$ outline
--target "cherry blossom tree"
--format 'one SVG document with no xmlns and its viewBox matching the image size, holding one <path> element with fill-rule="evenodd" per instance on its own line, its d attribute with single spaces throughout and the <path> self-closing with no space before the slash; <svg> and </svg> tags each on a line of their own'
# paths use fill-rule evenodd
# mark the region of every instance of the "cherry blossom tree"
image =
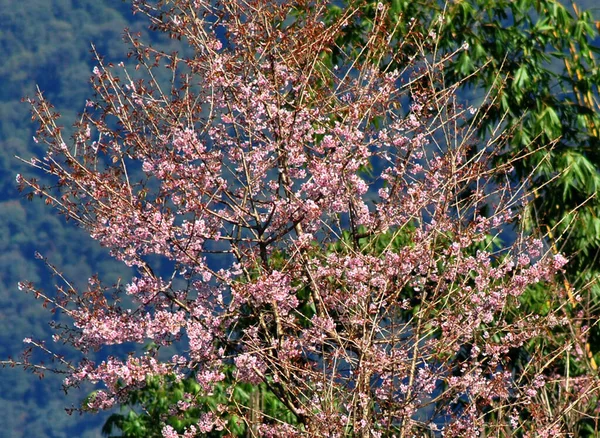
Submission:
<svg viewBox="0 0 600 438">
<path fill-rule="evenodd" d="M 193 375 L 197 388 L 171 409 L 174 416 L 196 408 L 226 379 L 231 382 L 227 402 L 202 409 L 197 422 L 180 432 L 165 421 L 161 431 L 164 437 L 232 434 L 232 417 L 247 423 L 252 434 L 263 436 L 413 436 L 417 435 L 472 436 L 551 436 L 567 431 L 569 425 L 555 405 L 574 412 L 593 399 L 599 379 L 591 374 L 565 380 L 555 371 L 565 353 L 586 344 L 586 330 L 572 318 L 564 286 L 554 280 L 568 260 L 521 232 L 511 244 L 499 245 L 496 238 L 509 228 L 528 199 L 526 183 L 515 181 L 512 166 L 490 167 L 491 158 L 506 145 L 509 134 L 499 129 L 484 145 L 474 139 L 478 126 L 465 124 L 467 110 L 456 103 L 453 85 L 444 84 L 443 65 L 469 47 L 434 58 L 414 57 L 400 70 L 383 69 L 399 58 L 393 29 L 381 4 L 362 46 L 335 47 L 336 37 L 359 13 L 350 7 L 324 25 L 329 2 L 218 1 L 188 0 L 150 2 L 137 0 L 134 9 L 147 15 L 155 28 L 186 43 L 186 54 L 162 53 L 128 34 L 136 70 L 99 59 L 92 78 L 96 94 L 77 124 L 72 143 L 63 138 L 56 114 L 41 93 L 31 103 L 40 126 L 36 139 L 49 147 L 46 156 L 29 160 L 31 165 L 54 179 L 50 185 L 18 175 L 18 183 L 33 197 L 39 195 L 110 250 L 112 256 L 138 272 L 128 284 L 108 286 L 91 277 L 85 290 L 76 290 L 65 277 L 53 295 L 25 281 L 21 285 L 71 322 L 56 327 L 54 341 L 71 345 L 84 359 L 71 363 L 59 357 L 40 341 L 28 340 L 55 358 L 57 369 L 66 374 L 65 389 L 92 381 L 99 389 L 83 403 L 83 410 L 105 410 L 123 402 L 154 378 L 169 386 Z M 237 383 L 261 386 L 280 402 L 287 415 L 270 416 L 255 403 L 240 403 L 233 392 Z M 519 311 L 523 295 L 533 286 L 545 288 L 547 299 L 564 303 L 547 312 Z M 405 44 L 434 47 L 435 32 L 411 35 Z M 113 352 L 124 342 L 150 346 L 124 357 Z M 332 69 L 322 60 L 333 50 L 345 51 Z M 562 339 L 547 335 L 561 326 Z M 95 360 L 94 352 L 102 352 L 105 360 Z M 585 366 L 586 354 L 574 355 Z"/>
</svg>

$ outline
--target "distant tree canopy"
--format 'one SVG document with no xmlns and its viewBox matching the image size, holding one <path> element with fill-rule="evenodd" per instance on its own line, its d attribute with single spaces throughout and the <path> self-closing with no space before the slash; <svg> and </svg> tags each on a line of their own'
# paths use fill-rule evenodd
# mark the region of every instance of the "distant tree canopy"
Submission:
<svg viewBox="0 0 600 438">
<path fill-rule="evenodd" d="M 91 43 L 95 44 L 99 51 L 115 60 L 124 59 L 127 49 L 121 38 L 124 27 L 143 31 L 146 25 L 131 14 L 131 3 L 118 0 L 34 0 L 22 1 L 0 0 L 0 49 L 2 56 L 0 67 L 0 181 L 0 330 L 0 358 L 15 357 L 23 350 L 23 339 L 27 336 L 48 337 L 48 320 L 43 309 L 36 305 L 34 297 L 16 293 L 18 281 L 28 277 L 49 285 L 55 280 L 40 260 L 34 260 L 35 250 L 46 256 L 71 278 L 84 284 L 89 276 L 97 272 L 111 276 L 114 281 L 127 275 L 127 270 L 111 261 L 106 251 L 71 224 L 54 215 L 39 202 L 28 203 L 19 199 L 14 174 L 32 172 L 14 156 L 28 158 L 41 152 L 41 146 L 32 140 L 35 129 L 31 124 L 30 109 L 22 99 L 35 93 L 37 83 L 70 121 L 75 121 L 91 92 L 89 79 L 93 65 Z M 62 381 L 61 376 L 48 374 L 41 382 L 22 370 L 0 369 L 0 390 L 3 433 L 16 438 L 23 436 L 40 436 L 58 438 L 98 436 L 103 419 L 65 415 L 65 407 L 80 401 L 75 398 L 65 399 L 60 392 Z M 70 129 L 68 125 L 63 128 L 67 134 Z"/>
</svg>

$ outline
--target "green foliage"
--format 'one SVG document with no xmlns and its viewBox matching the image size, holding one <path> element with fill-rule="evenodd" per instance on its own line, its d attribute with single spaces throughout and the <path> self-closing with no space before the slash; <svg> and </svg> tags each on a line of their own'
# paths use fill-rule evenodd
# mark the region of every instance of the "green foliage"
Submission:
<svg viewBox="0 0 600 438">
<path fill-rule="evenodd" d="M 48 312 L 33 297 L 17 291 L 17 281 L 28 280 L 43 283 L 51 290 L 54 279 L 44 265 L 32 257 L 37 250 L 58 266 L 77 286 L 86 285 L 88 276 L 96 272 L 115 281 L 120 277 L 126 278 L 130 273 L 117 263 L 111 263 L 107 253 L 80 230 L 56 216 L 40 202 L 29 203 L 24 209 L 25 200 L 20 200 L 15 181 L 16 173 L 30 174 L 31 170 L 14 156 L 26 158 L 39 154 L 43 147 L 32 140 L 35 128 L 31 123 L 28 105 L 21 102 L 22 97 L 33 95 L 37 83 L 68 119 L 75 120 L 76 113 L 83 108 L 91 92 L 88 81 L 93 67 L 90 43 L 95 42 L 101 53 L 116 60 L 122 59 L 127 49 L 120 38 L 124 27 L 142 30 L 141 23 L 130 14 L 130 3 L 119 0 L 30 0 L 23 2 L 0 0 L 0 47 L 3 57 L 0 67 L 0 170 L 0 333 L 0 357 L 18 359 L 23 347 L 22 339 L 29 336 L 51 342 L 48 327 Z M 13 369 L 0 369 L 0 406 L 3 412 L 1 435 L 17 438 L 35 436 L 57 438 L 97 436 L 105 417 L 84 417 L 65 414 L 65 407 L 79 404 L 81 399 L 74 393 L 66 397 L 61 388 L 63 376 L 46 373 L 44 380 L 32 379 L 31 373 Z"/>
<path fill-rule="evenodd" d="M 147 378 L 145 387 L 130 394 L 126 403 L 122 404 L 121 413 L 111 414 L 102 429 L 103 434 L 112 438 L 157 438 L 162 437 L 161 429 L 167 424 L 182 434 L 185 428 L 197 423 L 202 414 L 210 412 L 221 414 L 221 411 L 228 412 L 230 407 L 241 408 L 246 411 L 252 409 L 253 403 L 257 401 L 260 412 L 261 422 L 283 421 L 289 424 L 297 424 L 295 417 L 275 396 L 264 383 L 257 385 L 235 381 L 233 366 L 227 372 L 224 380 L 214 386 L 209 395 L 206 395 L 193 376 L 178 381 L 172 376 Z M 247 432 L 248 425 L 238 416 L 226 413 L 222 418 L 228 423 L 221 431 L 214 430 L 204 436 L 211 437 L 234 436 L 244 436 Z M 194 400 L 202 409 L 194 408 L 186 410 L 178 409 L 178 402 Z M 141 405 L 144 409 L 140 410 Z"/>
<path fill-rule="evenodd" d="M 329 245 L 328 252 L 342 253 L 345 254 L 353 251 L 380 256 L 386 250 L 396 252 L 401 248 L 405 247 L 411 244 L 411 235 L 415 228 L 412 224 L 407 224 L 406 226 L 393 231 L 389 230 L 383 233 L 369 234 L 364 226 L 359 226 L 355 233 L 346 230 L 342 232 L 339 240 Z"/>
</svg>

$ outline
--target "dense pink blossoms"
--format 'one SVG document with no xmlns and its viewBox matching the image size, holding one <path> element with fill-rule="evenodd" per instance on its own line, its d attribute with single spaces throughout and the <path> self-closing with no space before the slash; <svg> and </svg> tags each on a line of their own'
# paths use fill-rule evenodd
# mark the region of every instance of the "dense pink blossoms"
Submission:
<svg viewBox="0 0 600 438">
<path fill-rule="evenodd" d="M 418 60 L 401 72 L 375 66 L 394 57 L 385 44 L 391 36 L 383 4 L 361 56 L 342 52 L 340 65 L 330 68 L 322 55 L 336 49 L 335 38 L 356 12 L 348 9 L 331 25 L 322 24 L 327 2 L 215 2 L 177 0 L 156 5 L 137 0 L 134 7 L 149 15 L 155 27 L 187 42 L 189 57 L 157 52 L 132 38 L 134 54 L 142 70 L 157 71 L 166 63 L 174 78 L 168 89 L 151 75 L 136 81 L 124 70 L 99 61 L 92 78 L 98 96 L 80 124 L 75 147 L 66 147 L 49 104 L 40 97 L 33 109 L 42 126 L 37 137 L 49 145 L 48 155 L 31 163 L 58 179 L 58 187 L 42 187 L 33 180 L 18 179 L 86 229 L 120 261 L 137 269 L 137 276 L 122 288 L 129 300 L 113 301 L 97 280 L 90 281 L 88 291 L 61 291 L 53 302 L 71 318 L 73 326 L 56 336 L 84 353 L 127 342 L 156 345 L 149 351 L 125 358 L 111 357 L 97 364 L 89 358 L 68 368 L 67 387 L 86 381 L 103 384 L 86 408 L 106 410 L 154 375 L 188 376 L 192 370 L 206 395 L 224 377 L 224 365 L 235 365 L 234 379 L 255 383 L 264 382 L 297 418 L 297 425 L 267 420 L 257 429 L 264 436 L 416 436 L 442 429 L 444 436 L 478 436 L 485 430 L 530 432 L 525 423 L 550 430 L 556 425 L 538 397 L 556 350 L 531 352 L 540 363 L 516 371 L 509 355 L 564 321 L 563 314 L 536 315 L 513 312 L 528 287 L 543 283 L 557 300 L 566 294 L 552 280 L 568 260 L 551 254 L 541 241 L 522 237 L 501 251 L 488 238 L 504 231 L 524 200 L 521 191 L 491 181 L 510 169 L 489 169 L 489 156 L 502 148 L 504 138 L 492 138 L 488 145 L 472 145 L 470 126 L 460 127 L 465 115 L 437 74 L 439 68 Z M 226 427 L 220 416 L 228 409 L 250 422 L 248 409 L 234 405 L 207 413 L 181 436 L 170 425 L 161 430 L 165 438 L 190 437 Z M 150 266 L 149 254 L 173 262 L 174 270 L 167 274 Z M 180 352 L 164 362 L 158 358 L 162 347 L 176 344 Z M 213 268 L 216 259 L 227 268 Z"/>
</svg>

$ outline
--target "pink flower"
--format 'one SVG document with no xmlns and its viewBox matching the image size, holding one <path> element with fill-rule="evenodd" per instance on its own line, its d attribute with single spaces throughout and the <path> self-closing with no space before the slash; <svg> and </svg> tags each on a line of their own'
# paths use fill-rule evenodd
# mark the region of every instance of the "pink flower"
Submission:
<svg viewBox="0 0 600 438">
<path fill-rule="evenodd" d="M 165 425 L 162 430 L 162 434 L 163 438 L 178 438 L 179 436 L 175 430 L 169 425 Z"/>
</svg>

